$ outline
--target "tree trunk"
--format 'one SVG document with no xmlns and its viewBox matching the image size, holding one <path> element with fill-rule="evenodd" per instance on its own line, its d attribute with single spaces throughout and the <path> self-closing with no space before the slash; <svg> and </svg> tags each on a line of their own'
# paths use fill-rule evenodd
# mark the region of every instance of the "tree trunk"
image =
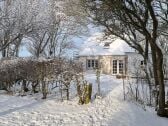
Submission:
<svg viewBox="0 0 168 126">
<path fill-rule="evenodd" d="M 43 96 L 42 99 L 46 99 L 47 98 L 47 94 L 46 83 L 45 81 L 42 81 L 42 92 Z"/>
<path fill-rule="evenodd" d="M 149 105 L 152 105 L 152 85 L 150 84 L 152 84 L 150 79 L 152 78 L 150 75 L 150 74 L 149 70 L 150 72 L 149 68 L 150 69 L 148 65 L 148 59 L 144 59 L 145 68 L 144 73 L 145 71 L 147 81 L 149 88 Z"/>
<path fill-rule="evenodd" d="M 2 57 L 6 57 L 6 49 L 3 49 L 2 52 Z"/>
<path fill-rule="evenodd" d="M 156 88 L 157 90 L 157 84 L 159 87 L 159 94 L 158 103 L 159 107 L 157 113 L 160 116 L 165 116 L 165 89 L 164 80 L 163 65 L 163 55 L 161 50 L 156 43 L 156 41 L 155 40 L 151 40 L 150 42 L 152 54 L 153 66 L 154 77 L 155 81 Z"/>
<path fill-rule="evenodd" d="M 18 38 L 18 40 L 15 46 L 15 56 L 18 57 L 19 57 L 19 51 L 23 37 L 24 36 L 20 34 Z"/>
<path fill-rule="evenodd" d="M 162 67 L 163 63 L 163 53 L 162 55 L 161 50 L 158 50 L 157 53 L 157 71 L 158 75 L 159 89 L 159 104 L 158 115 L 163 116 L 165 115 L 165 89 L 164 80 L 163 65 Z"/>
<path fill-rule="evenodd" d="M 97 69 L 96 67 L 96 78 L 97 86 L 97 90 L 96 97 L 100 97 L 101 95 L 100 82 L 100 75 L 101 71 L 100 70 L 100 65 Z"/>
<path fill-rule="evenodd" d="M 59 88 L 61 99 L 62 102 L 63 100 L 63 91 L 62 86 L 62 82 L 60 80 L 59 84 Z"/>
<path fill-rule="evenodd" d="M 69 100 L 69 88 L 68 86 L 66 90 L 67 94 L 67 100 Z"/>
<path fill-rule="evenodd" d="M 82 96 L 81 86 L 79 81 L 77 81 L 77 92 L 79 99 L 79 104 L 84 104 Z"/>
<path fill-rule="evenodd" d="M 32 89 L 33 93 L 38 93 L 38 91 L 36 91 L 36 87 L 39 85 L 39 81 L 38 80 L 34 82 L 32 82 Z"/>
<path fill-rule="evenodd" d="M 26 82 L 28 81 L 24 80 L 23 79 L 23 84 L 22 84 L 24 92 L 28 92 L 28 87 L 27 89 Z"/>
</svg>

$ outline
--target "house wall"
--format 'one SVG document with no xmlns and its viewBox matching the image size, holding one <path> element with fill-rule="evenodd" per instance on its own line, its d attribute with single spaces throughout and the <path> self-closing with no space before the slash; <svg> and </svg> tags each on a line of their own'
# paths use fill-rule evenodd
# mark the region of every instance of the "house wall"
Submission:
<svg viewBox="0 0 168 126">
<path fill-rule="evenodd" d="M 108 74 L 113 74 L 113 60 L 123 60 L 124 62 L 124 74 L 129 75 L 127 76 L 133 77 L 142 76 L 140 77 L 146 76 L 144 70 L 144 66 L 141 65 L 141 61 L 144 61 L 143 57 L 139 54 L 135 52 L 127 52 L 125 56 L 123 55 L 124 56 L 119 55 L 121 56 L 80 56 L 79 59 L 79 63 L 80 61 L 83 65 L 84 72 L 92 69 L 87 69 L 87 64 L 86 64 L 88 59 L 98 59 L 99 63 L 100 66 L 101 64 L 101 73 Z M 165 78 L 168 78 L 168 55 L 164 55 L 164 66 L 165 74 Z M 150 60 L 152 60 L 151 57 L 152 56 L 149 56 Z M 149 65 L 151 65 L 150 67 L 152 68 L 152 64 Z M 151 70 L 152 74 L 153 72 L 151 68 Z"/>
<path fill-rule="evenodd" d="M 83 70 L 86 71 L 86 57 L 79 57 L 79 62 L 82 63 Z"/>
<path fill-rule="evenodd" d="M 87 60 L 90 59 L 94 59 L 98 60 L 99 64 L 99 66 L 101 69 L 101 73 L 108 74 L 113 74 L 113 60 L 123 60 L 124 62 L 124 67 L 123 65 L 124 73 L 125 75 L 126 71 L 126 66 L 127 66 L 126 64 L 127 56 L 109 56 L 103 55 L 105 56 L 80 56 L 79 59 L 79 63 L 80 61 L 83 65 L 84 72 L 85 71 L 89 71 L 94 69 L 88 69 L 87 66 Z"/>
<path fill-rule="evenodd" d="M 112 56 L 100 56 L 99 59 L 99 64 L 101 68 L 101 72 L 105 74 L 111 74 L 112 69 L 111 64 L 111 62 Z"/>
<path fill-rule="evenodd" d="M 128 58 L 127 61 L 127 75 L 132 76 L 130 77 L 145 76 L 145 73 L 143 69 L 145 68 L 143 67 L 145 66 L 141 65 L 141 61 L 144 61 L 144 58 L 139 54 L 135 52 L 130 52 L 126 53 L 126 54 Z"/>
</svg>

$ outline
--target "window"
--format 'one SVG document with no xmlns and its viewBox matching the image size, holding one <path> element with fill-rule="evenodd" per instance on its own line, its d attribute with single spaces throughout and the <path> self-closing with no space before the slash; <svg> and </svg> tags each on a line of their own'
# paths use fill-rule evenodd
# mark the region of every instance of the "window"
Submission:
<svg viewBox="0 0 168 126">
<path fill-rule="evenodd" d="M 88 60 L 87 63 L 87 67 L 90 68 L 91 67 L 90 60 Z"/>
<path fill-rule="evenodd" d="M 95 60 L 92 60 L 92 62 L 91 66 L 94 67 L 95 67 Z"/>
<path fill-rule="evenodd" d="M 124 61 L 122 60 L 113 60 L 113 74 L 123 74 L 124 72 Z"/>
<path fill-rule="evenodd" d="M 98 68 L 98 60 L 93 60 L 95 59 L 91 60 L 87 60 L 87 68 Z"/>
<path fill-rule="evenodd" d="M 123 60 L 119 60 L 119 74 L 123 74 L 123 66 L 124 68 Z"/>
<path fill-rule="evenodd" d="M 117 60 L 113 60 L 113 74 L 117 74 Z"/>
</svg>

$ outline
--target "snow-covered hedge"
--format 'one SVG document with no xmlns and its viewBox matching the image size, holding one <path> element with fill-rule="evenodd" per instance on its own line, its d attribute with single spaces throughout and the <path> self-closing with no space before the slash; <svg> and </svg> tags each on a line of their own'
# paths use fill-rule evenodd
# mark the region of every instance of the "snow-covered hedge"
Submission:
<svg viewBox="0 0 168 126">
<path fill-rule="evenodd" d="M 76 67 L 78 66 L 72 62 L 68 62 L 64 60 L 52 59 L 38 58 L 40 59 L 30 58 L 10 58 L 6 59 L 1 59 L 0 62 L 0 81 L 1 83 L 5 83 L 7 85 L 11 85 L 20 80 L 24 80 L 33 82 L 36 81 L 50 81 L 55 80 L 57 79 L 59 74 L 64 71 L 68 71 L 67 70 L 75 73 L 75 71 L 80 71 L 80 67 Z"/>
</svg>

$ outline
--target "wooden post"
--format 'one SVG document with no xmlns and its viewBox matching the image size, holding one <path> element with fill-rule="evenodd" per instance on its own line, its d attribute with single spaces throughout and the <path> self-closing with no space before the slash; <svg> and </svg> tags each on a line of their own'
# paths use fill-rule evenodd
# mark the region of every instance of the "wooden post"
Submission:
<svg viewBox="0 0 168 126">
<path fill-rule="evenodd" d="M 125 81 L 124 80 L 125 76 L 123 75 L 122 74 L 123 84 L 123 90 L 124 100 L 126 100 L 125 91 Z"/>
</svg>

